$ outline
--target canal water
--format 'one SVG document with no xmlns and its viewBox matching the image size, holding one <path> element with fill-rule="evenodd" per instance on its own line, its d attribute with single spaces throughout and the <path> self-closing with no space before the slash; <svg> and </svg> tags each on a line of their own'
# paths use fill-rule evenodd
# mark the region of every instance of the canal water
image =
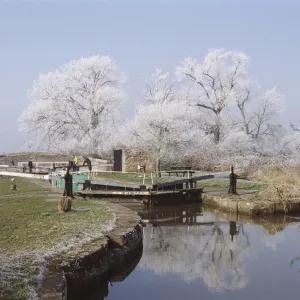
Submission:
<svg viewBox="0 0 300 300">
<path fill-rule="evenodd" d="M 253 220 L 249 218 L 202 208 L 197 205 L 175 207 L 164 207 L 140 211 L 140 215 L 145 222 L 143 250 L 134 262 L 130 263 L 126 269 L 96 286 L 94 294 L 86 300 L 103 299 L 113 300 L 126 299 L 161 300 L 170 299 L 174 300 L 191 299 L 232 299 L 273 299 L 299 299 L 300 291 L 300 224 L 297 219 L 282 217 Z"/>
</svg>

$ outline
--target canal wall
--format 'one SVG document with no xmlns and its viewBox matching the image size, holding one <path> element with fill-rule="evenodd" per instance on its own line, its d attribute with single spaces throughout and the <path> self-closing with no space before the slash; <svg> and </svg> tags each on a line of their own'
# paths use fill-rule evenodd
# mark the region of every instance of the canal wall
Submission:
<svg viewBox="0 0 300 300">
<path fill-rule="evenodd" d="M 142 226 L 140 224 L 140 218 L 135 212 L 130 209 L 115 203 L 107 203 L 108 207 L 116 214 L 117 219 L 115 229 L 107 234 L 104 238 L 95 241 L 85 246 L 77 253 L 68 252 L 51 262 L 48 274 L 44 280 L 40 298 L 43 300 L 48 300 L 61 299 L 65 300 L 70 299 L 84 299 L 88 293 L 92 292 L 94 288 L 102 280 L 108 278 L 119 270 L 124 268 L 140 256 L 142 250 L 143 236 Z"/>
<path fill-rule="evenodd" d="M 276 203 L 269 201 L 265 201 L 257 199 L 251 199 L 246 197 L 237 199 L 231 198 L 239 196 L 220 195 L 216 195 L 202 194 L 202 204 L 212 206 L 225 211 L 254 216 L 268 215 L 292 213 L 300 213 L 300 202 L 291 203 L 285 207 L 282 203 Z"/>
</svg>

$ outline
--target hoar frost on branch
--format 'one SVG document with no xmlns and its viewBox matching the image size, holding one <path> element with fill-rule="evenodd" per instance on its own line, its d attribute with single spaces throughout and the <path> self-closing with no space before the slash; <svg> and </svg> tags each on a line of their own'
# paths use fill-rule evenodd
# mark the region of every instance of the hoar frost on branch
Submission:
<svg viewBox="0 0 300 300">
<path fill-rule="evenodd" d="M 145 88 L 144 92 L 145 98 L 148 104 L 162 103 L 168 103 L 174 101 L 176 98 L 176 94 L 177 92 L 174 84 L 170 78 L 170 77 L 169 73 L 165 73 L 160 69 L 156 69 L 154 73 L 151 76 L 145 83 Z"/>
<path fill-rule="evenodd" d="M 196 132 L 192 122 L 194 111 L 188 106 L 183 106 L 182 100 L 180 102 L 179 94 L 169 74 L 157 69 L 146 82 L 144 92 L 146 103 L 139 106 L 133 119 L 128 121 L 119 133 L 120 138 L 123 142 L 123 146 L 137 152 L 143 152 L 148 154 L 155 162 L 157 173 L 161 168 L 161 162 L 174 159 L 178 156 L 183 155 L 187 148 L 190 148 L 196 139 L 194 135 Z"/>
<path fill-rule="evenodd" d="M 284 98 L 274 87 L 262 92 L 257 82 L 250 78 L 248 73 L 249 57 L 241 51 L 221 49 L 211 49 L 201 62 L 191 58 L 185 58 L 177 67 L 174 75 L 157 68 L 145 83 L 144 92 L 145 103 L 138 108 L 134 117 L 126 122 L 124 126 L 115 126 L 119 116 L 119 108 L 123 100 L 126 77 L 118 72 L 115 62 L 108 56 L 96 56 L 69 62 L 57 71 L 40 76 L 39 81 L 35 83 L 29 94 L 31 103 L 23 113 L 21 119 L 22 129 L 29 133 L 35 133 L 36 143 L 39 147 L 47 145 L 50 149 L 69 151 L 75 149 L 79 152 L 91 154 L 97 152 L 110 153 L 113 148 L 120 146 L 149 154 L 156 163 L 157 172 L 164 163 L 194 162 L 199 167 L 207 167 L 215 165 L 241 162 L 245 165 L 263 157 L 293 155 L 298 146 L 292 142 L 292 136 L 286 138 L 284 128 L 278 122 Z"/>
<path fill-rule="evenodd" d="M 258 86 L 254 81 L 250 79 L 247 70 L 249 62 L 249 57 L 242 52 L 234 50 L 230 51 L 223 49 L 211 49 L 201 63 L 191 58 L 184 59 L 177 68 L 176 72 L 178 79 L 188 85 L 191 90 L 190 95 L 188 100 L 191 104 L 208 113 L 205 122 L 207 127 L 206 131 L 213 134 L 215 142 L 219 143 L 222 139 L 224 132 L 228 132 L 233 128 L 241 124 L 241 128 L 246 134 L 256 138 L 263 135 L 269 135 L 273 134 L 276 127 L 276 118 L 278 115 L 278 110 L 283 101 L 284 97 L 276 92 L 276 88 L 269 89 L 261 96 L 258 95 Z"/>
<path fill-rule="evenodd" d="M 246 69 L 249 59 L 244 53 L 236 51 L 227 51 L 224 49 L 218 49 L 214 50 L 210 50 L 202 63 L 198 63 L 195 59 L 189 58 L 184 59 L 178 67 L 176 71 L 177 75 L 180 80 L 186 79 L 191 82 L 192 86 L 195 90 L 194 100 L 197 107 L 211 111 L 214 120 L 211 129 L 214 135 L 215 140 L 218 144 L 220 140 L 221 114 L 224 109 L 233 102 L 238 91 L 239 87 L 241 81 L 245 80 L 247 76 Z"/>
<path fill-rule="evenodd" d="M 93 56 L 86 58 L 82 58 L 78 60 L 73 60 L 64 65 L 59 69 L 55 71 L 40 75 L 39 80 L 34 83 L 33 87 L 29 92 L 29 96 L 30 104 L 22 114 L 20 119 L 23 131 L 28 133 L 35 134 L 36 144 L 40 149 L 42 145 L 50 149 L 56 149 L 60 150 L 75 149 L 78 151 L 97 152 L 114 127 L 120 106 L 125 98 L 124 90 L 126 82 L 126 76 L 118 72 L 116 63 L 110 56 Z"/>
<path fill-rule="evenodd" d="M 237 98 L 236 102 L 241 115 L 241 121 L 243 125 L 244 131 L 246 134 L 251 136 L 256 139 L 262 136 L 272 136 L 276 135 L 276 131 L 281 127 L 278 122 L 278 118 L 282 110 L 282 105 L 284 101 L 284 96 L 278 93 L 275 87 L 271 89 L 266 90 L 262 95 L 252 95 L 255 93 L 255 89 L 252 85 L 252 88 L 246 90 L 247 96 L 243 98 Z M 247 109 L 247 105 L 252 104 L 252 107 Z M 258 100 L 255 102 L 254 96 Z"/>
<path fill-rule="evenodd" d="M 188 108 L 184 109 L 180 103 L 165 104 L 157 103 L 155 104 L 141 105 L 137 111 L 135 117 L 126 124 L 124 128 L 123 134 L 125 146 L 136 151 L 142 151 L 148 153 L 153 158 L 156 163 L 156 171 L 160 172 L 161 163 L 162 159 L 166 159 L 179 154 L 193 139 L 193 134 L 192 130 L 188 131 L 189 125 L 189 113 Z"/>
<path fill-rule="evenodd" d="M 247 156 L 253 158 L 260 151 L 262 143 L 266 138 L 270 139 L 279 133 L 276 120 L 283 97 L 277 93 L 276 88 L 271 89 L 260 95 L 257 83 L 249 79 L 247 72 L 249 58 L 241 52 L 219 49 L 210 51 L 201 64 L 190 58 L 184 60 L 177 70 L 176 75 L 184 79 L 180 86 L 170 75 L 157 68 L 145 83 L 144 94 L 146 102 L 139 107 L 133 119 L 127 122 L 117 139 L 119 143 L 128 148 L 150 154 L 156 163 L 156 171 L 160 170 L 161 164 L 193 160 L 196 164 L 200 162 L 205 167 L 215 164 L 223 164 L 242 163 L 243 167 L 247 167 Z"/>
</svg>

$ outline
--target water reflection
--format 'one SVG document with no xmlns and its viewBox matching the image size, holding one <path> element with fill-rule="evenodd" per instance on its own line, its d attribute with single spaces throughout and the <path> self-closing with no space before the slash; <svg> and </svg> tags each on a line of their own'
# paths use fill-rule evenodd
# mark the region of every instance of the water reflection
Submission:
<svg viewBox="0 0 300 300">
<path fill-rule="evenodd" d="M 171 273 L 180 275 L 183 280 L 190 282 L 201 278 L 211 292 L 223 292 L 227 290 L 237 290 L 245 288 L 249 282 L 246 273 L 247 258 L 257 256 L 262 249 L 267 247 L 275 251 L 278 244 L 284 242 L 284 235 L 276 235 L 277 232 L 281 232 L 290 224 L 294 224 L 296 220 L 283 217 L 264 219 L 252 219 L 231 214 L 221 213 L 215 210 L 203 212 L 202 207 L 193 206 L 179 207 L 171 210 L 169 207 L 145 210 L 139 213 L 148 223 L 144 230 L 144 252 L 139 267 L 143 269 L 152 270 L 159 275 Z M 293 259 L 292 264 L 300 260 L 300 256 Z"/>
<path fill-rule="evenodd" d="M 248 234 L 245 232 L 243 224 L 239 224 L 233 220 L 229 222 L 214 213 L 203 213 L 200 209 L 196 210 L 191 208 L 183 208 L 174 212 L 174 223 L 172 226 L 171 213 L 163 210 L 155 211 L 141 212 L 142 217 L 148 216 L 150 222 L 144 229 L 144 249 L 143 256 L 139 265 L 140 268 L 153 270 L 156 274 L 163 274 L 172 273 L 179 274 L 185 281 L 189 282 L 198 279 L 203 279 L 210 290 L 221 292 L 225 290 L 229 290 L 240 289 L 246 286 L 247 280 L 245 273 L 245 258 L 249 256 L 249 246 L 250 244 Z M 157 219 L 153 222 L 153 215 L 162 217 Z"/>
<path fill-rule="evenodd" d="M 112 271 L 104 277 L 100 278 L 94 278 L 96 279 L 84 285 L 85 286 L 72 285 L 72 282 L 68 283 L 67 300 L 84 300 L 82 299 L 91 300 L 103 300 L 108 296 L 109 292 L 109 287 L 111 287 L 116 283 L 124 281 L 131 273 L 136 267 L 140 261 L 143 252 L 143 248 L 141 247 L 134 258 L 126 262 L 123 267 L 116 270 Z"/>
<path fill-rule="evenodd" d="M 142 257 L 138 257 L 129 267 L 130 272 L 122 272 L 95 284 L 96 290 L 92 295 L 76 298 L 89 300 L 102 299 L 142 299 L 146 300 L 159 299 L 217 299 L 222 292 L 222 299 L 282 299 L 288 291 L 291 299 L 297 299 L 299 290 L 300 242 L 299 220 L 283 217 L 264 219 L 254 219 L 210 209 L 204 209 L 197 204 L 188 206 L 145 208 L 138 213 L 144 221 L 144 237 Z M 122 281 L 115 284 L 111 285 L 112 281 Z"/>
</svg>

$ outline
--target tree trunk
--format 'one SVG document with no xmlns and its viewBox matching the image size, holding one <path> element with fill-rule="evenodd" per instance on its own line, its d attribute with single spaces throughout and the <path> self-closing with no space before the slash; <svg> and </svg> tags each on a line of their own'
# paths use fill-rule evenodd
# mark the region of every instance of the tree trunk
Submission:
<svg viewBox="0 0 300 300">
<path fill-rule="evenodd" d="M 218 144 L 220 142 L 221 134 L 221 125 L 220 116 L 220 112 L 217 112 L 215 118 L 215 122 L 214 129 L 213 134 L 214 132 L 214 139 L 216 144 Z"/>
<path fill-rule="evenodd" d="M 249 133 L 249 125 L 246 119 L 245 112 L 244 113 L 244 108 L 243 106 L 238 104 L 238 107 L 240 111 L 242 118 L 243 122 L 243 126 L 246 134 L 248 135 Z"/>
<path fill-rule="evenodd" d="M 161 164 L 160 155 L 157 155 L 156 160 L 156 176 L 160 178 L 161 176 Z"/>
</svg>

